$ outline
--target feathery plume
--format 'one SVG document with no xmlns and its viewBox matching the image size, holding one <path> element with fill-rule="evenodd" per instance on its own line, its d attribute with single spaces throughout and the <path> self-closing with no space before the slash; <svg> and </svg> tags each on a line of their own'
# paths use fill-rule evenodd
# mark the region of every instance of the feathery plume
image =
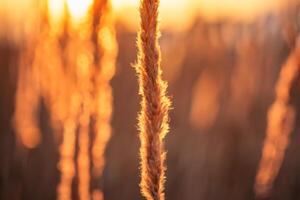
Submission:
<svg viewBox="0 0 300 200">
<path fill-rule="evenodd" d="M 170 101 L 166 95 L 167 84 L 162 80 L 161 57 L 160 47 L 158 43 L 159 32 L 158 23 L 158 16 L 159 0 L 142 0 L 140 4 L 140 19 L 141 17 L 140 28 L 138 38 L 138 48 L 139 52 L 138 57 L 138 64 L 135 66 L 139 77 L 139 92 L 142 98 L 141 107 L 141 111 L 139 117 L 139 123 L 141 146 L 140 150 L 141 160 L 141 191 L 144 197 L 148 200 L 164 200 L 164 194 L 165 170 L 164 162 L 166 157 L 165 153 L 163 140 L 169 128 L 168 121 L 168 114 L 170 106 Z"/>
</svg>

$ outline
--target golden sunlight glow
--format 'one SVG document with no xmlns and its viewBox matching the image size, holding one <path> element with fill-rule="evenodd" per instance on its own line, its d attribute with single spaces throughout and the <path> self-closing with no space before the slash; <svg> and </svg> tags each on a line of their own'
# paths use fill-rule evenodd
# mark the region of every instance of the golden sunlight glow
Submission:
<svg viewBox="0 0 300 200">
<path fill-rule="evenodd" d="M 49 14 L 54 21 L 58 21 L 59 20 L 63 17 L 64 11 L 65 2 L 62 0 L 48 0 L 48 10 Z"/>
<path fill-rule="evenodd" d="M 70 13 L 72 17 L 78 20 L 79 18 L 79 20 L 84 17 L 88 12 L 89 7 L 92 5 L 93 1 L 94 0 L 65 0 L 67 1 L 67 5 L 69 9 Z"/>
<path fill-rule="evenodd" d="M 48 0 L 48 15 L 50 30 L 51 34 L 55 35 L 58 34 L 63 31 L 63 20 L 65 13 L 65 7 L 66 5 L 64 0 Z"/>
<path fill-rule="evenodd" d="M 161 0 L 160 15 L 160 19 L 162 27 L 165 28 L 179 30 L 183 30 L 189 27 L 193 23 L 193 19 L 197 16 L 201 16 L 210 20 L 217 20 L 220 18 L 230 18 L 240 20 L 250 20 L 258 15 L 269 11 L 273 11 L 279 8 L 285 2 L 282 0 L 267 0 L 263 1 L 259 0 L 189 0 Z M 118 19 L 123 22 L 131 28 L 136 29 L 138 24 L 138 12 L 139 0 L 112 0 L 112 5 L 116 14 Z"/>
<path fill-rule="evenodd" d="M 160 15 L 161 27 L 165 29 L 178 30 L 185 30 L 190 27 L 193 22 L 195 16 L 199 15 L 208 20 L 217 20 L 220 18 L 230 18 L 236 20 L 250 20 L 261 14 L 274 11 L 282 7 L 282 5 L 287 5 L 291 0 L 225 0 L 161 0 Z M 24 24 L 24 17 L 28 18 L 28 14 L 34 13 L 32 9 L 35 1 L 31 0 L 14 1 L 6 0 L 0 0 L 0 22 L 2 26 L 4 25 L 9 26 L 9 24 Z M 118 20 L 124 24 L 129 28 L 135 30 L 137 27 L 139 21 L 138 10 L 139 0 L 111 0 L 114 11 Z M 77 22 L 86 15 L 87 11 L 92 0 L 49 0 L 49 9 L 51 13 L 51 18 L 60 16 L 63 5 L 66 1 L 70 10 L 73 20 Z M 11 26 L 9 32 L 12 33 L 12 30 L 16 30 L 20 26 Z M 0 34 L 9 30 L 6 28 L 0 29 Z M 11 21 L 8 25 L 4 24 L 4 21 Z M 31 13 L 27 11 L 31 9 Z M 29 23 L 27 19 L 25 23 Z"/>
<path fill-rule="evenodd" d="M 137 7 L 139 2 L 139 0 L 112 0 L 112 5 L 114 9 L 114 10 L 118 11 L 124 8 L 125 7 Z"/>
<path fill-rule="evenodd" d="M 161 26 L 177 30 L 184 29 L 188 24 L 189 20 L 193 14 L 192 12 L 187 12 L 190 10 L 194 10 L 189 7 L 191 1 L 181 0 L 161 0 L 161 4 L 160 8 L 161 12 L 160 16 Z M 125 24 L 132 28 L 136 29 L 139 21 L 138 10 L 139 4 L 139 0 L 112 0 L 113 9 L 118 19 Z M 174 17 L 174 13 L 175 15 L 181 17 Z"/>
</svg>

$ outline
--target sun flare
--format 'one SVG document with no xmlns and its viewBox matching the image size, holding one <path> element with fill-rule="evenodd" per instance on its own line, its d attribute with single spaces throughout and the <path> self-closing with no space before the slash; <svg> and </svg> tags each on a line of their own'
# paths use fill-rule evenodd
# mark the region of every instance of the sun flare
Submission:
<svg viewBox="0 0 300 200">
<path fill-rule="evenodd" d="M 58 19 L 62 18 L 64 10 L 65 2 L 62 0 L 48 0 L 48 11 L 50 16 L 56 20 L 60 20 Z"/>
<path fill-rule="evenodd" d="M 72 17 L 76 19 L 80 19 L 84 17 L 88 12 L 90 6 L 92 5 L 93 1 L 94 0 L 66 0 L 68 8 Z"/>
</svg>

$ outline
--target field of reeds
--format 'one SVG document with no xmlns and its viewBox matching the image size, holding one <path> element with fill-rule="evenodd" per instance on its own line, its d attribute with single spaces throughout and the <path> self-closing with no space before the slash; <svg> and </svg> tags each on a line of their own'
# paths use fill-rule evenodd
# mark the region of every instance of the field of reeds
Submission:
<svg viewBox="0 0 300 200">
<path fill-rule="evenodd" d="M 38 1 L 28 0 L 31 4 L 22 10 L 26 3 L 0 3 L 0 200 L 74 200 L 136 200 L 140 199 L 155 200 L 220 200 L 296 200 L 300 198 L 299 122 L 300 103 L 300 3 L 292 0 L 287 1 L 276 9 L 266 9 L 259 13 L 253 13 L 248 19 L 226 15 L 211 19 L 212 12 L 218 13 L 220 8 L 205 12 L 200 9 L 187 21 L 172 22 L 169 18 L 182 18 L 167 0 L 137 0 L 135 7 L 117 0 L 44 0 Z M 9 12 L 12 10 L 18 11 L 20 16 Z"/>
</svg>

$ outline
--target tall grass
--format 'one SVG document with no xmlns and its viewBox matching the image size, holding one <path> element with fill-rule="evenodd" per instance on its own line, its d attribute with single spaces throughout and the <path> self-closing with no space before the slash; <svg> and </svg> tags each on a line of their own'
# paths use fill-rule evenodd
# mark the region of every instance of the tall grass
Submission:
<svg viewBox="0 0 300 200">
<path fill-rule="evenodd" d="M 35 29 L 31 29 L 32 33 L 28 34 L 24 45 L 22 48 L 22 52 L 19 64 L 18 73 L 18 79 L 15 102 L 14 121 L 14 127 L 16 132 L 17 138 L 21 144 L 28 148 L 35 148 L 41 142 L 41 137 L 38 117 L 40 97 L 41 93 L 40 80 L 40 66 L 41 62 L 37 55 L 40 53 L 40 49 L 43 45 L 44 35 L 39 33 L 40 29 L 45 28 L 44 19 L 44 7 L 45 1 L 41 1 L 34 4 L 34 8 L 41 8 L 36 15 L 29 15 L 28 20 L 32 23 L 28 23 L 32 26 L 35 26 Z M 34 20 L 33 17 L 37 17 L 35 16 L 39 16 L 39 20 Z"/>
<path fill-rule="evenodd" d="M 57 198 L 60 200 L 65 200 L 72 199 L 72 184 L 73 178 L 75 174 L 75 165 L 74 160 L 75 152 L 75 148 L 76 134 L 75 136 L 76 129 L 76 125 L 75 121 L 76 120 L 71 117 L 69 119 L 64 122 L 63 139 L 63 141 L 60 148 L 60 154 L 59 169 L 61 173 L 60 181 L 57 188 Z"/>
<path fill-rule="evenodd" d="M 118 50 L 117 45 L 114 23 L 114 17 L 112 12 L 111 3 L 109 0 L 95 0 L 93 8 L 93 30 L 92 39 L 95 46 L 94 55 L 94 73 L 93 102 L 93 112 L 92 114 L 95 120 L 94 129 L 95 138 L 92 149 L 92 159 L 93 169 L 92 167 L 93 176 L 98 179 L 102 177 L 103 171 L 105 164 L 105 157 L 104 155 L 107 143 L 111 136 L 111 120 L 113 109 L 113 97 L 111 85 L 109 84 L 115 73 L 115 63 Z M 103 193 L 101 188 L 95 188 L 93 195 L 93 199 L 103 199 Z"/>
<path fill-rule="evenodd" d="M 267 133 L 264 145 L 262 156 L 256 178 L 255 186 L 255 190 L 258 195 L 264 196 L 268 194 L 283 162 L 284 156 L 289 143 L 289 136 L 294 129 L 296 113 L 295 112 L 295 107 L 296 103 L 293 99 L 294 92 L 299 92 L 296 88 L 300 81 L 300 44 L 298 40 L 296 47 L 290 55 L 286 63 L 282 68 L 276 87 L 276 94 L 275 101 L 270 108 L 268 114 L 268 118 Z"/>
<path fill-rule="evenodd" d="M 65 45 L 61 47 L 61 58 L 63 65 L 61 66 L 64 70 L 62 79 L 58 81 L 62 83 L 65 90 L 61 95 L 55 97 L 56 101 L 60 102 L 61 106 L 52 113 L 52 115 L 58 115 L 62 116 L 60 122 L 63 128 L 62 133 L 62 141 L 60 147 L 60 156 L 58 166 L 60 173 L 60 181 L 57 187 L 57 198 L 61 200 L 68 200 L 72 199 L 72 185 L 74 177 L 76 173 L 75 168 L 76 168 L 75 157 L 77 131 L 83 120 L 83 113 L 80 108 L 81 108 L 83 99 L 82 94 L 82 89 L 78 87 L 77 79 L 79 79 L 76 72 L 78 67 L 76 64 L 75 60 L 78 54 L 76 46 L 77 42 L 73 42 L 76 38 L 73 33 L 71 16 L 69 12 L 67 3 L 64 1 L 64 13 L 62 21 L 62 37 Z M 86 173 L 85 172 L 81 165 L 77 167 L 80 168 L 81 175 L 78 174 L 79 180 L 79 196 L 82 197 L 82 188 L 84 187 L 82 183 L 82 173 Z M 81 142 L 78 156 L 80 160 L 84 155 Z M 87 134 L 81 130 L 80 137 L 84 138 L 83 134 Z M 86 80 L 84 80 L 82 85 L 86 85 Z M 66 113 L 61 115 L 61 112 Z"/>
<path fill-rule="evenodd" d="M 39 104 L 39 100 L 40 90 L 38 85 L 37 74 L 36 68 L 32 67 L 33 64 L 31 56 L 27 55 L 34 52 L 27 49 L 25 55 L 22 56 L 19 69 L 18 76 L 18 81 L 16 95 L 16 101 L 14 117 L 14 123 L 17 136 L 21 144 L 28 148 L 34 148 L 39 144 L 41 139 L 37 113 L 38 113 Z"/>
<path fill-rule="evenodd" d="M 20 67 L 20 73 L 16 105 L 15 124 L 22 143 L 29 147 L 36 147 L 40 140 L 37 114 L 39 98 L 44 98 L 45 104 L 50 113 L 51 124 L 56 134 L 62 141 L 60 147 L 60 159 L 58 165 L 61 176 L 57 189 L 58 199 L 72 199 L 72 184 L 75 173 L 75 165 L 78 165 L 78 192 L 80 199 L 91 199 L 90 191 L 91 171 L 90 162 L 93 166 L 93 175 L 98 178 L 102 176 L 103 168 L 105 163 L 104 154 L 105 148 L 111 134 L 110 120 L 112 113 L 112 91 L 110 83 L 115 71 L 115 62 L 117 51 L 117 46 L 112 12 L 109 0 L 94 0 L 92 5 L 87 5 L 86 11 L 79 19 L 76 13 L 72 12 L 71 5 L 72 1 L 66 1 L 60 2 L 64 9 L 61 14 L 47 7 L 51 0 L 43 0 L 40 13 L 41 29 L 34 37 L 38 38 L 36 43 L 28 48 L 27 54 L 23 54 L 24 61 Z M 97 188 L 93 197 L 98 199 L 103 197 L 102 191 Z M 95 140 L 91 149 L 91 133 L 95 133 Z M 75 141 L 78 136 L 78 158 L 75 153 L 76 148 Z M 91 117 L 95 117 L 95 126 L 91 129 Z M 89 161 L 92 155 L 92 162 Z"/>
<path fill-rule="evenodd" d="M 141 20 L 140 24 L 140 28 L 138 36 L 138 64 L 135 66 L 138 74 L 140 87 L 139 90 L 142 100 L 141 105 L 141 111 L 139 117 L 139 124 L 141 145 L 140 149 L 141 163 L 141 184 L 140 182 L 141 191 L 144 197 L 149 200 L 163 200 L 165 197 L 164 193 L 165 171 L 165 164 L 166 154 L 164 148 L 164 138 L 169 129 L 168 120 L 168 113 L 170 105 L 170 101 L 166 95 L 167 84 L 162 80 L 161 57 L 160 47 L 158 43 L 159 32 L 158 23 L 158 16 L 159 0 L 142 0 L 140 3 L 140 16 Z"/>
</svg>

